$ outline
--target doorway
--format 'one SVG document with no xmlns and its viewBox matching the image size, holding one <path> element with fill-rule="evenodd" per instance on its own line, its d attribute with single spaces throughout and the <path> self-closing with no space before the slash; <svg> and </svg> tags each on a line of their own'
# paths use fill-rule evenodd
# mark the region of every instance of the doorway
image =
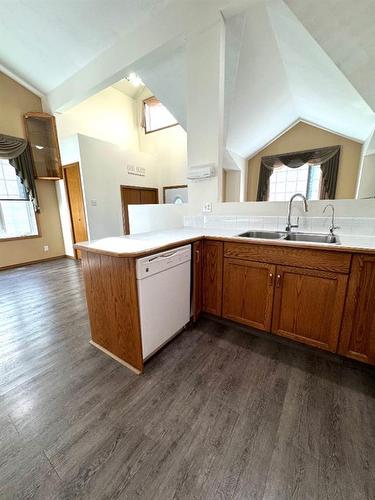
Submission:
<svg viewBox="0 0 375 500">
<path fill-rule="evenodd" d="M 63 176 L 66 189 L 72 228 L 72 235 L 73 243 L 88 241 L 88 236 L 82 188 L 79 163 L 78 162 L 63 166 Z M 74 250 L 75 259 L 80 259 L 80 250 Z"/>
<path fill-rule="evenodd" d="M 124 234 L 130 234 L 128 206 L 135 204 L 158 204 L 159 201 L 158 196 L 158 188 L 151 188 L 135 186 L 127 186 L 121 185 L 121 198 L 122 206 L 123 224 Z"/>
</svg>

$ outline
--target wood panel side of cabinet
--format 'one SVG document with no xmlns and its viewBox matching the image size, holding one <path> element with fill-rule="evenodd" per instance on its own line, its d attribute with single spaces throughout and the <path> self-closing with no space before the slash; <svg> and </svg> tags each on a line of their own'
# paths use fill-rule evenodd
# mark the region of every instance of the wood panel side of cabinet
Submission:
<svg viewBox="0 0 375 500">
<path fill-rule="evenodd" d="M 339 351 L 341 355 L 355 359 L 370 364 L 375 365 L 375 256 L 371 255 L 355 255 L 353 259 L 343 320 L 340 338 Z"/>
<path fill-rule="evenodd" d="M 202 311 L 202 275 L 203 245 L 202 241 L 195 241 L 192 246 L 192 257 L 193 263 L 192 267 L 193 275 L 192 284 L 193 282 L 192 303 L 192 311 L 193 321 L 197 321 Z"/>
<path fill-rule="evenodd" d="M 275 293 L 272 328 L 273 333 L 325 350 L 336 352 L 341 325 L 346 293 L 347 275 L 282 266 L 278 266 L 276 270 Z"/>
<path fill-rule="evenodd" d="M 143 372 L 143 359 L 136 280 L 135 260 L 131 258 L 120 258 L 89 252 L 82 251 L 82 266 L 91 331 L 92 340 L 100 347 L 139 371 Z"/>
<path fill-rule="evenodd" d="M 223 261 L 223 242 L 211 240 L 203 240 L 203 284 L 202 288 L 203 294 L 203 311 L 217 316 L 221 316 L 222 302 Z"/>
</svg>

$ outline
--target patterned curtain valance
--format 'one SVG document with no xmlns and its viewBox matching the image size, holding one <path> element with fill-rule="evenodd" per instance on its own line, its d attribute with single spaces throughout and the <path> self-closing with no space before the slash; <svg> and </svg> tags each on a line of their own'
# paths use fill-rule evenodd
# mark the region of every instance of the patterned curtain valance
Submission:
<svg viewBox="0 0 375 500">
<path fill-rule="evenodd" d="M 331 147 L 321 148 L 314 150 L 308 150 L 283 154 L 262 157 L 261 161 L 263 166 L 273 170 L 275 167 L 286 166 L 290 168 L 298 168 L 307 163 L 311 165 L 323 164 L 331 159 L 340 150 L 340 146 L 335 146 Z"/>
<path fill-rule="evenodd" d="M 0 159 L 12 159 L 17 157 L 22 154 L 25 150 L 27 145 L 27 141 L 21 138 L 0 134 Z"/>
<path fill-rule="evenodd" d="M 257 201 L 267 201 L 269 196 L 269 190 L 270 178 L 274 170 L 281 167 L 298 168 L 306 164 L 313 165 L 320 165 L 322 173 L 322 178 L 320 199 L 333 199 L 335 198 L 340 156 L 340 146 L 334 146 L 332 147 L 321 148 L 314 150 L 308 150 L 271 156 L 264 156 L 261 159 L 257 196 Z"/>
</svg>

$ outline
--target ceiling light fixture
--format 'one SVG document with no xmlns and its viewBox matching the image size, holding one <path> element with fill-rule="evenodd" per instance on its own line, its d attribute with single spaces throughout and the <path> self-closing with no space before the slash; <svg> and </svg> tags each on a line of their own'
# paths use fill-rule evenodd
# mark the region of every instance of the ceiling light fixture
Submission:
<svg viewBox="0 0 375 500">
<path fill-rule="evenodd" d="M 129 81 L 129 83 L 135 87 L 143 86 L 144 84 L 142 80 L 136 73 L 132 72 L 125 78 Z"/>
</svg>

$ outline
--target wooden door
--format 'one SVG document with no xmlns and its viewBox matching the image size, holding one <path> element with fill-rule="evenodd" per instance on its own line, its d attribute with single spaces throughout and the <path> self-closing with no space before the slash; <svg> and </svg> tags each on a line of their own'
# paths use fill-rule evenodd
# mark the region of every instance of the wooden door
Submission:
<svg viewBox="0 0 375 500">
<path fill-rule="evenodd" d="M 88 237 L 84 204 L 80 173 L 79 162 L 63 166 L 63 171 L 67 195 L 70 213 L 72 228 L 73 243 L 87 241 Z M 80 259 L 80 251 L 75 249 L 75 257 Z"/>
<path fill-rule="evenodd" d="M 129 221 L 128 206 L 135 204 L 158 204 L 158 188 L 150 188 L 131 186 L 121 186 L 121 196 L 122 208 L 123 222 L 124 234 L 129 234 L 130 232 Z"/>
<path fill-rule="evenodd" d="M 202 246 L 203 248 L 202 241 L 197 241 L 192 244 L 193 256 L 193 267 L 192 265 L 193 273 L 193 277 L 192 284 L 193 282 L 192 305 L 192 309 L 193 321 L 197 321 L 198 318 L 202 310 Z"/>
<path fill-rule="evenodd" d="M 254 262 L 237 259 L 224 258 L 223 297 L 223 317 L 265 331 L 270 331 L 271 327 L 273 298 L 274 292 L 274 279 L 276 266 L 272 264 Z"/>
<path fill-rule="evenodd" d="M 355 255 L 353 258 L 351 274 L 350 276 L 339 347 L 339 353 L 345 356 L 364 362 L 375 365 L 375 256 L 365 255 Z"/>
<path fill-rule="evenodd" d="M 276 271 L 275 292 L 272 329 L 273 333 L 316 347 L 334 352 L 336 352 L 346 292 L 347 279 L 346 275 L 321 271 L 301 269 L 290 267 L 278 266 Z"/>
<path fill-rule="evenodd" d="M 210 240 L 203 240 L 203 294 L 202 303 L 203 311 L 214 315 L 221 316 L 222 298 L 223 261 L 223 242 Z"/>
</svg>

